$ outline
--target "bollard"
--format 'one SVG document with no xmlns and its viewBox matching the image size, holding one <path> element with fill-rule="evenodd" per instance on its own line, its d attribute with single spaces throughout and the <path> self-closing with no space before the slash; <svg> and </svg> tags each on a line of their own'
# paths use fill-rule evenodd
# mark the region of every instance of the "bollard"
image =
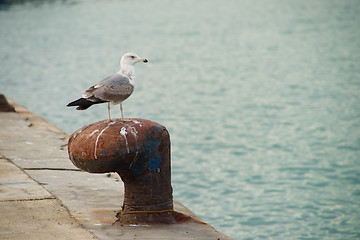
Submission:
<svg viewBox="0 0 360 240">
<path fill-rule="evenodd" d="M 3 94 L 0 94 L 0 112 L 15 112 L 15 111 L 14 107 L 9 104 L 6 98 Z"/>
<path fill-rule="evenodd" d="M 174 211 L 173 206 L 173 199 L 171 182 L 170 149 L 170 137 L 165 127 L 157 123 L 148 120 L 140 119 L 113 119 L 112 121 L 104 120 L 83 127 L 72 134 L 69 139 L 68 146 L 68 150 L 70 159 L 74 165 L 81 169 L 91 173 L 98 173 L 117 172 L 124 183 L 125 192 L 122 210 L 117 214 L 118 222 L 122 224 L 144 224 L 159 223 L 172 224 L 186 221 L 192 219 L 180 213 Z"/>
</svg>

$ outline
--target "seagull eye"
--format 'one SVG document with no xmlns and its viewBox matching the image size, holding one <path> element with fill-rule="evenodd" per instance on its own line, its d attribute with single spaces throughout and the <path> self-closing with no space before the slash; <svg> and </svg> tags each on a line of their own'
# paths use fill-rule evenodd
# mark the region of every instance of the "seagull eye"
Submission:
<svg viewBox="0 0 360 240">
<path fill-rule="evenodd" d="M 136 58 L 134 57 L 136 56 L 131 56 L 132 59 Z"/>
</svg>

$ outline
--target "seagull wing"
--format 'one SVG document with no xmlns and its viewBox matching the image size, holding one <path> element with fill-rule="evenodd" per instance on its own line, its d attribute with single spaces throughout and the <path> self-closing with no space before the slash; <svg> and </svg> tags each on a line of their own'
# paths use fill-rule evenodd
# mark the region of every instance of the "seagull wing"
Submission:
<svg viewBox="0 0 360 240">
<path fill-rule="evenodd" d="M 132 84 L 130 84 L 129 78 L 119 73 L 110 76 L 104 79 L 97 84 L 92 86 L 83 93 L 82 97 L 86 99 L 94 102 L 101 101 L 107 101 L 116 104 L 120 103 L 130 96 L 133 92 L 134 88 Z"/>
</svg>

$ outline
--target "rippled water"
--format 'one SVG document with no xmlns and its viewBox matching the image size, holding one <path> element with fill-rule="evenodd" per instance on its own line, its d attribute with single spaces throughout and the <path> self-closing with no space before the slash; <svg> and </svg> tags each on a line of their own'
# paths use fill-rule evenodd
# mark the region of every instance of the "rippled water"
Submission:
<svg viewBox="0 0 360 240">
<path fill-rule="evenodd" d="M 150 119 L 165 125 L 171 134 L 172 144 L 172 176 L 175 197 L 219 230 L 236 239 L 360 239 L 360 2 L 356 0 L 281 1 L 223 1 L 219 0 L 179 1 L 154 0 L 150 1 L 37 1 L 33 3 L 2 5 L 0 13 L 0 91 L 71 134 L 83 125 L 107 118 L 106 105 L 95 106 L 82 112 L 64 107 L 67 103 L 76 98 L 88 87 L 104 77 L 118 70 L 119 59 L 124 52 L 133 51 L 149 59 L 150 64 L 137 64 L 137 89 L 124 106 L 125 116 Z M 112 109 L 112 116 L 121 117 L 117 106 Z"/>
</svg>

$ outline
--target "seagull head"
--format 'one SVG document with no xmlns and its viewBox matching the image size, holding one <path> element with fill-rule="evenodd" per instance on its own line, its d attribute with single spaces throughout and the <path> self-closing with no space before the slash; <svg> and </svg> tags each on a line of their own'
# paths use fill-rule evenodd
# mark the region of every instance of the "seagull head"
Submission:
<svg viewBox="0 0 360 240">
<path fill-rule="evenodd" d="M 148 60 L 143 58 L 140 58 L 137 54 L 131 53 L 125 53 L 127 54 L 123 55 L 120 62 L 121 66 L 128 65 L 133 65 L 139 62 L 144 62 L 144 63 L 148 62 Z"/>
</svg>

